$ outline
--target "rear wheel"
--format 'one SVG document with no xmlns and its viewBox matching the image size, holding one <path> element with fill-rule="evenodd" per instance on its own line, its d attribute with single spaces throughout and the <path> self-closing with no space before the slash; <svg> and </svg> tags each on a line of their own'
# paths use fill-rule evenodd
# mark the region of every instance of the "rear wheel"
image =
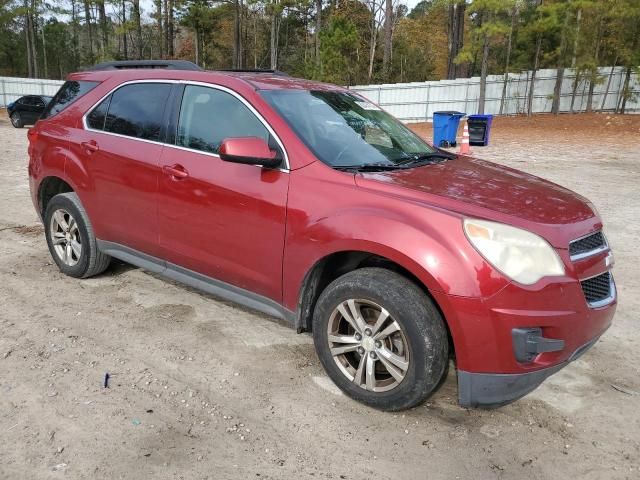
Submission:
<svg viewBox="0 0 640 480">
<path fill-rule="evenodd" d="M 89 219 L 76 193 L 63 193 L 55 196 L 49 201 L 44 215 L 45 233 L 51 255 L 61 271 L 67 275 L 78 278 L 87 278 L 103 272 L 108 266 L 111 258 L 98 250 L 95 236 Z"/>
<path fill-rule="evenodd" d="M 19 113 L 17 112 L 13 112 L 10 117 L 11 122 L 14 127 L 17 128 L 22 128 L 24 125 L 23 121 Z"/>
<path fill-rule="evenodd" d="M 320 296 L 314 313 L 313 326 L 314 343 L 322 364 L 335 384 L 354 399 L 381 410 L 401 410 L 417 405 L 429 397 L 441 380 L 448 360 L 448 340 L 445 326 L 441 316 L 431 301 L 418 286 L 397 273 L 379 268 L 362 268 L 349 273 L 332 282 Z"/>
</svg>

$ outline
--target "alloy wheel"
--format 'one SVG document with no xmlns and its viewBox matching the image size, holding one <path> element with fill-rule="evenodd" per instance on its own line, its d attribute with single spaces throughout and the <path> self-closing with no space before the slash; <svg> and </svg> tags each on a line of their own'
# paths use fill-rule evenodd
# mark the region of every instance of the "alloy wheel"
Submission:
<svg viewBox="0 0 640 480">
<path fill-rule="evenodd" d="M 50 236 L 52 244 L 56 253 L 62 262 L 69 266 L 74 266 L 79 262 L 82 252 L 82 243 L 77 223 L 71 214 L 67 211 L 63 209 L 58 209 L 52 214 L 50 222 Z"/>
<path fill-rule="evenodd" d="M 394 319 L 385 308 L 369 300 L 357 299 L 349 299 L 339 304 L 331 314 L 327 327 L 328 340 L 331 353 L 340 370 L 349 380 L 363 389 L 375 392 L 389 391 L 397 387 L 404 379 L 409 367 L 409 345 L 401 324 Z"/>
<path fill-rule="evenodd" d="M 11 122 L 14 127 L 18 127 L 20 124 L 20 119 L 19 114 L 14 112 L 10 117 Z"/>
</svg>

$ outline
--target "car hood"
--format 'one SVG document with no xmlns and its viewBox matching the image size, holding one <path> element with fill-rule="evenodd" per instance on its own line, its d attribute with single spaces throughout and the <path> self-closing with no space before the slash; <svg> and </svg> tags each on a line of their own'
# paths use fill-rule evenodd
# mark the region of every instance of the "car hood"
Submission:
<svg viewBox="0 0 640 480">
<path fill-rule="evenodd" d="M 467 215 L 474 215 L 515 224 L 526 222 L 557 225 L 581 222 L 595 216 L 589 202 L 583 197 L 556 184 L 540 178 L 508 167 L 469 157 L 459 157 L 454 160 L 409 169 L 360 174 L 356 176 L 356 182 L 361 186 L 375 187 L 368 182 L 376 182 L 381 187 L 396 190 L 400 187 L 405 195 L 413 196 L 420 200 Z"/>
</svg>

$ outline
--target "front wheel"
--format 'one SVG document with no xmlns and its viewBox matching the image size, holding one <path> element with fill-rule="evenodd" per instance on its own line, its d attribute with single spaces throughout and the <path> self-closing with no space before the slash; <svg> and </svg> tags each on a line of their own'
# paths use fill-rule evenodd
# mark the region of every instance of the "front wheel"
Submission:
<svg viewBox="0 0 640 480">
<path fill-rule="evenodd" d="M 417 285 L 397 273 L 381 268 L 363 268 L 348 273 L 332 282 L 321 295 L 315 309 L 313 321 L 313 332 L 315 347 L 321 362 L 330 377 L 339 388 L 354 399 L 378 409 L 392 411 L 413 407 L 428 398 L 440 382 L 448 362 L 448 338 L 443 319 L 431 300 Z"/>
</svg>

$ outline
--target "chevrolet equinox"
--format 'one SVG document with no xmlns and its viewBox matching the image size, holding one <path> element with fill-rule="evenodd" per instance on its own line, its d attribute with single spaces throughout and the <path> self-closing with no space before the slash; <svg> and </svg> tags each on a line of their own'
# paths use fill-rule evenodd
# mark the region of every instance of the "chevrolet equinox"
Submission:
<svg viewBox="0 0 640 480">
<path fill-rule="evenodd" d="M 113 257 L 277 318 L 301 332 L 311 331 L 319 360 L 334 383 L 352 398 L 381 410 L 398 410 L 415 406 L 431 395 L 442 379 L 451 356 L 455 361 L 461 406 L 499 406 L 518 399 L 587 350 L 610 325 L 617 303 L 610 251 L 597 210 L 587 199 L 549 181 L 500 165 L 434 148 L 375 104 L 348 89 L 268 71 L 203 71 L 189 62 L 111 62 L 69 76 L 28 136 L 30 188 L 34 205 L 42 220 L 50 253 L 62 273 L 82 279 L 102 273 Z"/>
</svg>

